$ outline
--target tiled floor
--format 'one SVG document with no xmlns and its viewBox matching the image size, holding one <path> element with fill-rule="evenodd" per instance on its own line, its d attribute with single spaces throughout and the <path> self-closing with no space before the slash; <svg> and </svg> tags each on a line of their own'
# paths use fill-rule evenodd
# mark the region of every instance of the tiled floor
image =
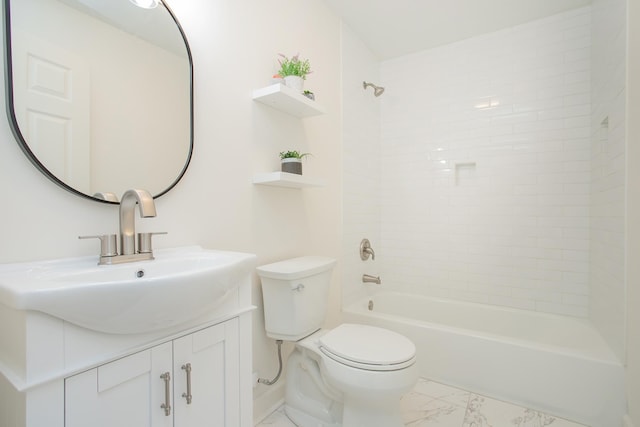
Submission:
<svg viewBox="0 0 640 427">
<path fill-rule="evenodd" d="M 470 392 L 423 379 L 420 379 L 413 390 L 402 398 L 401 404 L 406 427 L 543 427 L 547 426 L 556 427 L 586 427 L 580 424 L 522 407 L 486 397 Z M 286 416 L 280 408 L 255 427 L 297 427 Z"/>
</svg>

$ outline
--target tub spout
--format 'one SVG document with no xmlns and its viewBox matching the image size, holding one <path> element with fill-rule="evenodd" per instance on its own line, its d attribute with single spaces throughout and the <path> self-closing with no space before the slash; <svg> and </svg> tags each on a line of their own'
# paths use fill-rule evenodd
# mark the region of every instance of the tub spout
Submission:
<svg viewBox="0 0 640 427">
<path fill-rule="evenodd" d="M 366 274 L 363 274 L 362 278 L 362 282 L 365 283 L 370 283 L 381 284 L 381 280 L 379 276 L 374 276 Z"/>
</svg>

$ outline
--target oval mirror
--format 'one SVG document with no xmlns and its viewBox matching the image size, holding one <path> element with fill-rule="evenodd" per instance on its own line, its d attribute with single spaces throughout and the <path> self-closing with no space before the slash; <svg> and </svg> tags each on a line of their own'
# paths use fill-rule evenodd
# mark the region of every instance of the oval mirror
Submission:
<svg viewBox="0 0 640 427">
<path fill-rule="evenodd" d="M 158 197 L 170 190 L 182 177 L 191 159 L 193 144 L 193 95 L 191 54 L 184 33 L 170 9 L 160 2 L 157 8 L 147 9 L 136 6 L 129 0 L 4 0 L 6 96 L 9 121 L 18 143 L 35 166 L 49 178 L 64 188 L 78 195 L 111 204 L 129 188 L 141 188 Z"/>
</svg>

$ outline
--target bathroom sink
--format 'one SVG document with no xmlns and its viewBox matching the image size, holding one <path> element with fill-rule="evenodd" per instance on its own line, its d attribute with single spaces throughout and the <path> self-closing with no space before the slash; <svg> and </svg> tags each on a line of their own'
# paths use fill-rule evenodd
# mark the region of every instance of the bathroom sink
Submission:
<svg viewBox="0 0 640 427">
<path fill-rule="evenodd" d="M 0 265 L 0 304 L 19 310 L 37 310 L 89 329 L 107 333 L 124 334 L 141 333 L 165 329 L 196 318 L 215 308 L 223 297 L 238 286 L 242 278 L 254 268 L 255 255 L 224 251 L 207 250 L 197 246 L 154 251 L 155 260 L 143 261 L 116 265 L 98 266 L 96 257 L 83 257 L 46 261 Z"/>
</svg>

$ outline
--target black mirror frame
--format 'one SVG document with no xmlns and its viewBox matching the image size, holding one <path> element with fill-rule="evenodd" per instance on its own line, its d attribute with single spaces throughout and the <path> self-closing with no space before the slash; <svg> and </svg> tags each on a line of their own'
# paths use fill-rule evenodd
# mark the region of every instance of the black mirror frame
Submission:
<svg viewBox="0 0 640 427">
<path fill-rule="evenodd" d="M 58 178 L 41 163 L 29 147 L 18 125 L 14 107 L 12 54 L 11 37 L 11 27 L 10 0 L 2 0 L 3 14 L 4 38 L 5 93 L 6 110 L 11 130 L 21 149 L 34 166 L 49 179 L 59 186 L 75 195 L 97 202 L 115 205 L 119 205 L 119 202 L 108 201 L 96 198 L 75 189 Z M 189 152 L 183 168 L 175 180 L 165 189 L 157 194 L 153 195 L 154 199 L 159 198 L 175 187 L 185 174 L 192 159 L 194 146 L 194 78 L 192 54 L 186 35 L 182 27 L 169 6 L 162 2 L 178 29 L 184 42 L 189 61 L 190 97 L 189 105 L 190 111 L 189 127 L 190 131 Z"/>
</svg>

